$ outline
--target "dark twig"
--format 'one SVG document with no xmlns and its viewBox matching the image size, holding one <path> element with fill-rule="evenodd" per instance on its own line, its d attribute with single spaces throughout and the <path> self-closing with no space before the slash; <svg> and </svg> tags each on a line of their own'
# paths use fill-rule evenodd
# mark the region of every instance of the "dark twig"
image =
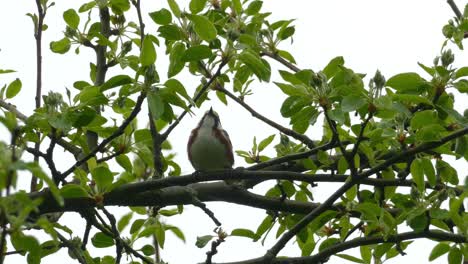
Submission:
<svg viewBox="0 0 468 264">
<path fill-rule="evenodd" d="M 198 198 L 194 196 L 193 199 L 193 205 L 198 207 L 204 211 L 212 220 L 218 227 L 222 225 L 220 221 L 216 218 L 213 212 L 208 208 L 207 207 L 205 203 L 201 202 Z"/>
<path fill-rule="evenodd" d="M 83 241 L 81 247 L 82 250 L 86 250 L 86 246 L 89 238 L 90 231 L 92 226 L 90 222 L 88 221 L 86 221 L 86 226 L 85 231 L 83 237 Z"/>
<path fill-rule="evenodd" d="M 279 258 L 268 260 L 264 257 L 242 261 L 225 263 L 216 263 L 219 264 L 262 264 L 266 263 L 273 264 L 281 264 L 290 263 L 299 264 L 322 263 L 335 254 L 348 249 L 359 247 L 359 246 L 370 245 L 381 243 L 398 243 L 402 241 L 424 238 L 427 238 L 440 241 L 449 241 L 457 243 L 466 243 L 468 240 L 466 236 L 445 232 L 438 230 L 429 230 L 421 232 L 411 231 L 385 237 L 383 236 L 360 237 L 347 241 L 335 244 L 325 249 L 314 255 L 305 257 Z"/>
<path fill-rule="evenodd" d="M 364 223 L 365 222 L 361 221 L 359 223 L 354 226 L 354 227 L 350 229 L 343 239 L 343 241 L 346 241 L 348 237 L 352 235 L 354 232 L 362 227 Z"/>
<path fill-rule="evenodd" d="M 102 223 L 97 222 L 95 218 L 92 219 L 94 219 L 92 224 L 99 230 L 103 233 L 117 241 L 115 242 L 121 244 L 125 249 L 128 252 L 139 258 L 145 263 L 149 264 L 153 264 L 148 258 L 141 254 L 137 251 L 135 250 L 129 245 L 119 236 L 115 234 L 111 230 L 111 228 L 107 227 L 105 223 L 100 224 Z"/>
<path fill-rule="evenodd" d="M 62 235 L 58 232 L 57 231 L 57 236 L 64 246 L 68 248 L 70 252 L 72 252 L 74 256 L 79 263 L 83 264 L 87 264 L 88 263 L 84 258 L 82 250 L 73 243 L 74 242 L 67 239 Z"/>
<path fill-rule="evenodd" d="M 112 214 L 104 207 L 101 208 L 101 209 L 109 220 L 111 227 L 112 232 L 118 237 L 120 238 L 120 234 L 117 228 L 116 221 L 116 220 L 113 214 Z M 122 256 L 123 247 L 122 240 L 120 239 L 116 239 L 116 258 L 115 263 L 120 263 Z"/>
<path fill-rule="evenodd" d="M 221 75 L 221 72 L 224 66 L 228 63 L 228 59 L 224 58 L 220 63 L 217 70 L 202 87 L 198 93 L 194 96 L 193 101 L 196 102 L 200 99 L 202 95 L 206 92 L 211 85 L 216 79 L 218 77 Z M 188 112 L 188 111 L 185 110 L 166 130 L 162 135 L 162 140 L 166 140 L 169 135 L 172 131 L 180 122 Z M 188 105 L 189 109 L 193 106 L 191 105 L 192 104 Z"/>
<path fill-rule="evenodd" d="M 35 25 L 35 30 L 34 35 L 36 43 L 36 86 L 35 105 L 36 110 L 41 107 L 42 82 L 42 35 L 44 20 L 46 13 L 46 9 L 44 9 L 40 0 L 35 0 L 38 13 L 37 25 Z M 37 179 L 33 174 L 32 176 L 30 186 L 30 192 L 36 191 L 37 187 Z M 37 152 L 40 148 L 40 141 L 36 142 L 34 147 Z M 40 156 L 34 155 L 34 161 L 38 162 Z M 37 134 L 38 138 L 40 138 L 39 132 Z"/>
<path fill-rule="evenodd" d="M 206 253 L 207 257 L 205 263 L 208 264 L 212 264 L 212 257 L 216 254 L 218 253 L 217 248 L 224 240 L 220 238 L 218 238 L 218 239 L 212 242 L 211 245 L 211 250 Z"/>
<path fill-rule="evenodd" d="M 105 162 L 112 159 L 117 157 L 123 154 L 125 152 L 121 150 L 119 150 L 115 152 L 110 155 L 107 156 L 100 159 L 97 159 L 97 163 L 100 163 Z"/>
<path fill-rule="evenodd" d="M 455 14 L 458 19 L 461 19 L 463 16 L 460 10 L 456 4 L 453 0 L 447 0 L 447 2 Z"/>
<path fill-rule="evenodd" d="M 246 169 L 254 171 L 263 169 L 275 165 L 292 161 L 307 158 L 321 150 L 324 151 L 334 148 L 338 146 L 337 143 L 334 143 L 330 142 L 325 144 L 304 152 L 296 153 L 272 159 L 249 167 Z M 343 142 L 343 144 L 347 144 L 350 142 Z"/>
<path fill-rule="evenodd" d="M 267 51 L 262 51 L 260 54 L 260 56 L 266 56 L 271 58 L 279 62 L 291 70 L 295 72 L 299 72 L 301 69 L 286 60 L 278 55 L 279 54 L 269 52 Z"/>
<path fill-rule="evenodd" d="M 239 98 L 224 88 L 219 85 L 217 88 L 217 90 L 225 94 L 230 98 L 242 106 L 256 118 L 271 126 L 276 129 L 282 133 L 292 137 L 300 141 L 306 145 L 311 149 L 316 147 L 314 141 L 304 135 L 282 126 L 281 125 L 262 115 L 256 111 L 249 105 Z"/>
</svg>

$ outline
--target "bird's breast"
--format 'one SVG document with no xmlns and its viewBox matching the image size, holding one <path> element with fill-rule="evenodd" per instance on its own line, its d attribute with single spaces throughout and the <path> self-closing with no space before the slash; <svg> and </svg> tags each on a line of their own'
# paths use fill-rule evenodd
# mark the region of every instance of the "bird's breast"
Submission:
<svg viewBox="0 0 468 264">
<path fill-rule="evenodd" d="M 196 170 L 215 170 L 230 167 L 230 163 L 226 155 L 226 147 L 221 140 L 216 137 L 215 136 L 212 130 L 199 130 L 195 138 L 189 151 L 190 151 L 191 160 L 192 164 Z"/>
</svg>

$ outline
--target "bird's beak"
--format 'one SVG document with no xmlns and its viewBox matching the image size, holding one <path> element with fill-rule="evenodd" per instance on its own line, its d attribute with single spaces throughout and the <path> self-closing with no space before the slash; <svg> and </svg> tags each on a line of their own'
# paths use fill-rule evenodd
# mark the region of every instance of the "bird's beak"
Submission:
<svg viewBox="0 0 468 264">
<path fill-rule="evenodd" d="M 212 107 L 210 107 L 209 114 L 212 115 L 214 114 L 213 111 Z"/>
</svg>

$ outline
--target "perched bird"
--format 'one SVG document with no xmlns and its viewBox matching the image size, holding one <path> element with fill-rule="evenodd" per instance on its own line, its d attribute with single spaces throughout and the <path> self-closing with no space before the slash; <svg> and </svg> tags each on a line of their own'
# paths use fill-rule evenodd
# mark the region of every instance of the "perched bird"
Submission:
<svg viewBox="0 0 468 264">
<path fill-rule="evenodd" d="M 211 108 L 204 115 L 196 128 L 192 130 L 188 143 L 187 148 L 189 159 L 192 165 L 196 171 L 205 171 L 227 169 L 233 168 L 234 160 L 232 145 L 228 133 L 222 128 L 218 114 Z"/>
</svg>

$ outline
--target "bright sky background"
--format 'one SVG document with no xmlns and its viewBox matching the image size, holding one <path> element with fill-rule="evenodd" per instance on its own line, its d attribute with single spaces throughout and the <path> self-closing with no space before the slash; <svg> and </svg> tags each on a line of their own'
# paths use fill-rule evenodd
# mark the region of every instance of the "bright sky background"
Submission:
<svg viewBox="0 0 468 264">
<path fill-rule="evenodd" d="M 322 1 L 291 0 L 285 1 L 265 0 L 263 11 L 272 11 L 271 20 L 295 18 L 296 32 L 293 44 L 281 46 L 294 54 L 300 68 L 322 69 L 334 56 L 344 56 L 347 66 L 357 72 L 366 73 L 371 77 L 378 68 L 388 78 L 397 73 L 415 71 L 427 77 L 418 66 L 417 61 L 431 66 L 434 57 L 438 55 L 444 38 L 440 29 L 454 15 L 445 0 L 395 0 L 389 1 L 377 0 L 334 0 Z M 13 102 L 25 114 L 31 114 L 34 107 L 35 79 L 35 50 L 32 23 L 26 13 L 36 11 L 34 0 L 22 1 L 0 1 L 0 69 L 15 69 L 17 73 L 0 76 L 0 86 L 18 77 L 23 81 L 23 89 Z M 65 87 L 72 89 L 72 83 L 77 80 L 89 80 L 88 67 L 90 61 L 94 61 L 94 55 L 83 46 L 78 56 L 73 53 L 73 49 L 65 56 L 51 53 L 48 48 L 50 41 L 61 39 L 65 24 L 62 18 L 62 12 L 71 7 L 77 8 L 85 1 L 68 1 L 58 0 L 48 13 L 46 19 L 49 29 L 44 32 L 43 80 L 44 94 L 49 90 L 65 92 Z M 250 150 L 253 135 L 262 138 L 277 132 L 252 117 L 248 113 L 231 101 L 227 107 L 217 102 L 204 104 L 202 108 L 195 110 L 196 116 L 185 118 L 170 137 L 184 173 L 191 173 L 192 169 L 185 154 L 187 137 L 206 109 L 212 105 L 219 112 L 223 126 L 229 133 L 236 150 Z M 207 248 L 199 249 L 194 246 L 196 236 L 211 234 L 215 226 L 200 209 L 187 207 L 183 215 L 167 219 L 168 223 L 179 226 L 185 233 L 187 240 L 186 245 L 171 235 L 167 236 L 166 246 L 162 253 L 162 258 L 172 264 L 194 263 L 204 261 Z M 240 227 L 255 230 L 265 215 L 265 211 L 222 203 L 209 203 L 208 207 L 214 212 L 227 231 Z M 279 114 L 279 107 L 285 98 L 274 84 L 251 85 L 255 94 L 245 100 L 259 112 L 284 125 L 289 123 Z M 271 232 L 269 243 L 264 247 L 247 239 L 230 237 L 218 249 L 219 253 L 213 258 L 216 262 L 240 260 L 261 256 L 272 244 L 275 231 Z M 392 259 L 386 263 L 426 263 L 433 243 L 425 242 L 414 242 L 406 252 L 407 257 Z M 322 184 L 312 190 L 318 202 L 338 186 Z M 142 1 L 144 14 L 166 7 L 166 1 Z M 59 254 L 47 258 L 48 263 L 73 263 L 66 254 L 66 249 Z M 71 226 L 82 226 L 84 222 L 78 214 L 70 213 L 62 219 Z M 164 81 L 167 63 L 163 50 L 159 50 L 157 67 Z M 193 94 L 197 79 L 184 76 L 182 80 L 189 92 Z M 56 155 L 61 171 L 72 163 L 71 157 L 59 157 L 62 152 L 58 152 Z M 280 255 L 300 256 L 297 246 L 293 245 L 283 250 Z M 306 132 L 309 137 L 319 140 L 321 127 L 317 125 Z M 156 27 L 149 17 L 145 15 L 146 31 L 155 33 Z M 468 55 L 457 52 L 455 65 L 461 65 L 468 59 Z M 6 263 L 22 263 L 19 257 L 7 256 Z M 108 73 L 108 78 L 122 71 L 116 67 Z M 333 258 L 327 263 L 344 263 L 340 258 Z M 459 100 L 458 107 L 464 109 L 468 104 Z M 236 166 L 245 165 L 240 158 L 236 158 Z M 446 263 L 445 256 L 432 263 Z M 99 254 L 115 254 L 111 251 L 99 250 Z M 271 80 L 280 80 L 276 71 Z M 181 6 L 186 6 L 187 1 L 178 1 Z M 464 2 L 457 1 L 462 11 Z M 122 210 L 111 208 L 117 215 Z M 275 68 L 284 69 L 279 65 L 272 62 Z M 82 230 L 75 234 L 82 237 Z M 266 190 L 264 185 L 257 190 Z M 268 153 L 274 155 L 271 147 Z"/>
</svg>

